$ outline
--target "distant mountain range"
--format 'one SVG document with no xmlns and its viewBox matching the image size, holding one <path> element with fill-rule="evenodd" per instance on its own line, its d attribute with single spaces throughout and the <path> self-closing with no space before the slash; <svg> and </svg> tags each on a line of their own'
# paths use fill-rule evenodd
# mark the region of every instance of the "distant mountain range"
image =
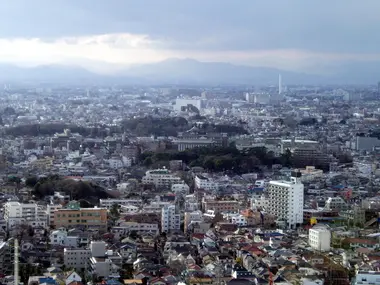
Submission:
<svg viewBox="0 0 380 285">
<path fill-rule="evenodd" d="M 376 84 L 380 79 L 380 62 L 343 63 L 333 75 L 320 75 L 303 73 L 281 70 L 274 68 L 244 66 L 218 62 L 201 62 L 191 59 L 169 59 L 164 61 L 156 63 L 132 66 L 128 68 L 120 70 L 112 75 L 104 75 L 92 72 L 80 67 L 60 65 L 55 65 L 41 66 L 30 68 L 25 68 L 7 64 L 0 64 L 0 81 L 22 81 L 56 83 L 78 83 L 87 84 L 91 83 L 140 84 L 234 84 L 260 85 L 277 84 L 278 80 L 278 74 L 282 75 L 284 85 L 291 84 Z"/>
</svg>

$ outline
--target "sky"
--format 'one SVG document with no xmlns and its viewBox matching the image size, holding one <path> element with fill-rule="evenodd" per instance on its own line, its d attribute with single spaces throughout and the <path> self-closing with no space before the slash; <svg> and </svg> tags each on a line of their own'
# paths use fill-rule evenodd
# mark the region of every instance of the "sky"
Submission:
<svg viewBox="0 0 380 285">
<path fill-rule="evenodd" d="M 320 0 L 316 1 L 298 0 L 32 0 L 2 1 L 0 12 L 0 62 L 28 65 L 62 64 L 77 65 L 101 72 L 107 72 L 135 64 L 153 63 L 170 58 L 191 58 L 203 61 L 214 61 L 255 66 L 274 67 L 297 71 L 322 71 L 345 62 L 380 60 L 380 0 Z"/>
</svg>

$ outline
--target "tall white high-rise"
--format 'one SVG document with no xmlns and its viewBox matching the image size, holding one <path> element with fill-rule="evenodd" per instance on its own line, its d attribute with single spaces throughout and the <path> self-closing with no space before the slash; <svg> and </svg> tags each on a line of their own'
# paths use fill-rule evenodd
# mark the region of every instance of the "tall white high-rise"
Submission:
<svg viewBox="0 0 380 285">
<path fill-rule="evenodd" d="M 281 94 L 282 92 L 282 78 L 281 74 L 279 74 L 278 83 L 278 94 Z"/>
<path fill-rule="evenodd" d="M 268 199 L 269 201 L 268 212 L 273 215 L 279 220 L 284 221 L 288 228 L 295 228 L 299 224 L 303 223 L 303 215 L 304 193 L 304 186 L 301 182 L 301 172 L 292 172 L 291 181 L 270 181 L 268 188 Z"/>
</svg>

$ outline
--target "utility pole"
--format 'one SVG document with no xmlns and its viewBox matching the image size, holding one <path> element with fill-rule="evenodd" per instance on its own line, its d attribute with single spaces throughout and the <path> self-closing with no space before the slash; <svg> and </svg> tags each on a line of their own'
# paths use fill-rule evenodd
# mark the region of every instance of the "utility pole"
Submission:
<svg viewBox="0 0 380 285">
<path fill-rule="evenodd" d="M 216 275 L 216 279 L 217 285 L 220 285 L 221 283 L 221 278 L 223 273 L 223 269 L 221 263 L 218 261 L 216 264 L 215 271 Z"/>
<path fill-rule="evenodd" d="M 18 285 L 20 284 L 19 275 L 19 246 L 18 239 L 15 239 L 14 242 L 14 285 Z"/>
</svg>

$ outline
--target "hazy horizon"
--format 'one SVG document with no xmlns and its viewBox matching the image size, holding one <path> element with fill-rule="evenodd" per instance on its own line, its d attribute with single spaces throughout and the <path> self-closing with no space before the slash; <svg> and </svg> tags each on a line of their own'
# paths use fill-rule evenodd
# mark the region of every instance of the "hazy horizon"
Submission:
<svg viewBox="0 0 380 285">
<path fill-rule="evenodd" d="M 226 0 L 190 1 L 160 0 L 113 0 L 109 1 L 41 0 L 14 0 L 3 2 L 0 14 L 0 63 L 8 63 L 24 65 L 69 64 L 99 71 L 104 68 L 104 72 L 137 64 L 155 63 L 170 58 L 189 58 L 209 62 L 226 62 L 239 65 L 274 67 L 286 70 L 308 72 L 313 71 L 324 72 L 348 62 L 367 62 L 380 60 L 379 41 L 376 35 L 380 26 L 380 18 L 378 14 L 380 2 L 375 0 L 365 1 L 343 0 L 310 2 L 301 0 L 277 1 L 273 0 L 259 1 L 252 0 L 230 1 Z"/>
</svg>

